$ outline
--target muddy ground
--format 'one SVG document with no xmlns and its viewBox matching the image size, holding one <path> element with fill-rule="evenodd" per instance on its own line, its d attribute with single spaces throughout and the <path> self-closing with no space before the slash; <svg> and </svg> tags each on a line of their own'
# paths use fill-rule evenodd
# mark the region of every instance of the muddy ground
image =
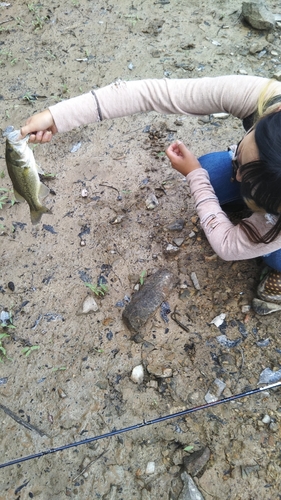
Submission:
<svg viewBox="0 0 281 500">
<path fill-rule="evenodd" d="M 95 124 L 55 137 L 50 144 L 33 148 L 36 159 L 46 173 L 56 175 L 45 181 L 52 191 L 46 202 L 53 215 L 45 215 L 37 227 L 31 225 L 27 204 L 4 203 L 0 209 L 1 239 L 1 308 L 12 312 L 14 328 L 4 330 L 10 335 L 1 340 L 6 352 L 0 366 L 1 462 L 78 441 L 205 403 L 205 396 L 216 377 L 225 383 L 224 397 L 257 387 L 262 369 L 280 370 L 280 312 L 268 317 L 257 316 L 250 308 L 263 267 L 260 261 L 224 262 L 214 255 L 199 225 L 184 179 L 172 169 L 162 152 L 173 139 L 183 139 L 198 155 L 225 148 L 238 140 L 243 132 L 240 120 L 229 119 L 162 116 L 151 113 Z M 120 79 L 163 78 L 184 78 L 237 73 L 272 76 L 281 63 L 280 27 L 270 33 L 253 30 L 241 20 L 241 2 L 212 0 L 205 2 L 178 0 L 108 2 L 81 0 L 63 2 L 43 0 L 39 3 L 14 2 L 0 3 L 1 127 L 20 127 L 30 115 L 54 103 Z M 194 452 L 208 447 L 211 456 L 202 469 L 191 475 L 204 500 L 280 500 L 280 420 L 281 414 L 280 391 L 276 390 L 242 400 L 32 460 L 0 470 L 0 499 L 60 499 L 151 500 L 181 498 L 183 461 Z M 148 321 L 141 344 L 134 342 L 122 319 L 122 310 L 138 283 L 163 266 L 171 270 L 180 281 L 168 298 L 170 309 L 179 311 L 178 319 L 189 329 L 188 333 L 170 318 L 166 324 L 158 313 Z M 99 311 L 86 315 L 76 315 L 87 294 L 95 298 Z M 0 187 L 11 189 L 4 158 L 5 143 L 1 138 Z M 130 379 L 133 367 L 144 365 L 144 381 L 138 385 Z M 107 287 L 104 297 L 98 297 L 85 284 L 97 285 L 102 278 Z M 230 348 L 221 345 L 216 338 L 221 335 L 241 342 Z M 166 246 L 181 237 L 179 252 L 169 257 Z M 154 210 L 147 210 L 146 199 L 153 192 L 160 203 Z M 220 313 L 227 315 L 221 329 L 210 322 Z M 184 219 L 183 229 L 172 231 L 169 226 L 179 219 Z M 195 289 L 190 273 L 196 274 L 201 290 Z M 277 14 L 278 4 L 269 0 L 268 5 Z M 254 43 L 260 44 L 258 52 L 249 51 Z M 87 189 L 88 197 L 82 197 L 82 189 Z"/>
</svg>

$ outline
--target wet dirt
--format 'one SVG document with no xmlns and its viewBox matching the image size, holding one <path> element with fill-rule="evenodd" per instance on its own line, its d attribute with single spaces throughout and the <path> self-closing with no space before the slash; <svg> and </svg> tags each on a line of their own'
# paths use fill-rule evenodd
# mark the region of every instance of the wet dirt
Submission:
<svg viewBox="0 0 281 500">
<path fill-rule="evenodd" d="M 263 368 L 280 369 L 280 312 L 268 317 L 256 316 L 250 307 L 263 267 L 259 260 L 224 262 L 214 255 L 199 224 L 184 178 L 171 169 L 163 151 L 173 139 L 182 139 L 197 155 L 226 148 L 240 139 L 243 131 L 240 121 L 230 117 L 226 119 L 167 116 L 150 113 L 103 122 L 55 136 L 50 144 L 33 148 L 35 157 L 45 172 L 55 176 L 44 181 L 53 190 L 46 202 L 53 215 L 44 215 L 40 225 L 32 227 L 27 204 L 3 204 L 0 212 L 1 271 L 0 306 L 12 312 L 14 328 L 4 330 L 10 335 L 1 340 L 7 354 L 0 366 L 1 462 L 78 441 L 205 403 L 204 397 L 217 377 L 225 383 L 224 397 L 256 387 Z M 9 125 L 19 128 L 30 115 L 58 101 L 122 79 L 199 77 L 243 73 L 271 77 L 280 63 L 280 28 L 268 33 L 252 29 L 241 20 L 241 5 L 231 1 L 156 1 L 124 1 L 117 3 L 82 0 L 62 2 L 44 0 L 40 3 L 1 3 L 0 45 L 1 85 L 0 113 L 2 130 Z M 177 499 L 183 488 L 181 473 L 185 456 L 207 446 L 211 452 L 207 465 L 193 478 L 204 500 L 222 499 L 228 500 L 280 500 L 280 389 L 222 406 L 32 460 L 0 470 L 0 499 L 129 499 L 144 500 Z M 147 321 L 142 342 L 134 343 L 121 315 L 136 286 L 163 267 L 169 269 L 179 281 L 166 300 L 187 332 L 168 315 L 167 324 L 159 311 Z M 4 158 L 5 141 L 1 138 L 0 188 L 11 189 Z M 99 310 L 85 315 L 77 314 L 87 294 L 95 299 Z M 144 381 L 138 385 L 130 379 L 134 366 L 144 365 Z M 221 335 L 241 342 L 230 348 L 221 345 L 216 338 Z M 222 312 L 227 316 L 219 328 L 210 322 Z M 146 201 L 154 193 L 159 205 L 148 210 Z M 179 243 L 178 252 L 167 253 L 167 245 Z M 260 51 L 251 55 L 249 51 L 253 43 L 260 43 Z M 276 14 L 277 4 L 269 0 L 268 5 Z M 183 228 L 172 225 L 183 218 Z M 16 421 L 3 406 L 23 421 Z M 104 295 L 96 296 L 96 290 L 104 290 Z M 146 466 L 154 461 L 155 469 Z"/>
</svg>

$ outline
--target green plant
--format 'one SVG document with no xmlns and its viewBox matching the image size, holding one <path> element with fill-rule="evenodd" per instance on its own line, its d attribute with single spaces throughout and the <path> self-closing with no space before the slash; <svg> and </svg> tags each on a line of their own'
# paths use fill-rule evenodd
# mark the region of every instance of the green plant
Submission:
<svg viewBox="0 0 281 500">
<path fill-rule="evenodd" d="M 67 86 L 67 84 L 63 84 L 62 89 L 62 94 L 66 94 L 70 91 L 69 90 Z"/>
<path fill-rule="evenodd" d="M 48 50 L 46 50 L 46 52 L 51 58 L 52 59 L 56 59 L 57 56 L 50 51 Z"/>
<path fill-rule="evenodd" d="M 103 284 L 97 285 L 93 285 L 90 283 L 85 283 L 85 286 L 89 288 L 92 292 L 98 296 L 103 296 L 108 292 L 108 288 L 107 285 Z"/>
<path fill-rule="evenodd" d="M 93 347 L 93 351 L 97 352 L 98 353 L 102 353 L 105 351 L 102 349 L 98 349 L 100 348 Z"/>
<path fill-rule="evenodd" d="M 25 354 L 25 356 L 29 356 L 30 355 L 32 351 L 37 350 L 41 347 L 39 346 L 27 346 L 29 347 L 25 347 L 22 351 L 23 354 Z"/>
<path fill-rule="evenodd" d="M 6 350 L 2 344 L 2 339 L 9 337 L 9 335 L 5 333 L 1 333 L 0 336 L 0 362 L 3 362 L 3 357 L 9 360 L 11 360 L 11 358 L 8 358 L 7 355 Z"/>
<path fill-rule="evenodd" d="M 12 205 L 14 205 L 16 201 L 13 197 L 13 194 L 9 189 L 0 187 L 0 209 L 2 209 L 5 205 L 9 203 Z M 1 192 L 3 193 L 1 196 Z"/>
<path fill-rule="evenodd" d="M 26 58 L 25 60 L 24 58 L 25 63 L 26 63 L 28 68 L 32 69 L 33 67 Z"/>
<path fill-rule="evenodd" d="M 185 448 L 184 446 L 184 451 L 185 451 L 189 452 L 193 450 L 194 446 L 186 446 Z"/>
<path fill-rule="evenodd" d="M 67 370 L 67 367 L 65 366 L 61 366 L 63 367 L 56 367 L 51 370 L 53 371 L 62 371 Z"/>
<path fill-rule="evenodd" d="M 140 275 L 140 279 L 139 280 L 141 285 L 143 285 L 145 276 L 146 276 L 146 272 L 147 271 L 143 270 Z"/>
<path fill-rule="evenodd" d="M 23 97 L 22 95 L 22 99 L 28 102 L 34 101 L 34 95 L 29 92 L 27 92 Z"/>
<path fill-rule="evenodd" d="M 5 173 L 6 172 L 2 171 L 0 173 L 0 178 L 4 178 L 5 177 Z"/>
<path fill-rule="evenodd" d="M 29 3 L 28 6 L 29 11 L 32 13 L 35 19 L 32 21 L 32 25 L 34 26 L 35 31 L 39 29 L 42 29 L 46 20 L 48 19 L 47 16 L 41 16 L 39 13 L 39 11 L 42 6 L 39 4 L 35 5 L 34 3 Z"/>
</svg>

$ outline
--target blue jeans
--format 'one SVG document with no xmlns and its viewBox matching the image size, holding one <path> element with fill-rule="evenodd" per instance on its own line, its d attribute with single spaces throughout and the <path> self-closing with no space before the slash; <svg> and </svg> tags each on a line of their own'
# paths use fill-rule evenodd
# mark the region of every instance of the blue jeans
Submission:
<svg viewBox="0 0 281 500">
<path fill-rule="evenodd" d="M 230 151 L 220 152 L 210 153 L 200 157 L 198 159 L 201 165 L 209 174 L 211 183 L 221 206 L 229 203 L 233 204 L 237 203 L 241 207 L 243 200 L 240 193 L 240 183 L 236 181 L 232 182 L 231 178 L 233 174 L 232 161 L 233 153 Z M 278 271 L 281 271 L 281 249 L 263 256 L 264 263 L 270 267 Z"/>
</svg>

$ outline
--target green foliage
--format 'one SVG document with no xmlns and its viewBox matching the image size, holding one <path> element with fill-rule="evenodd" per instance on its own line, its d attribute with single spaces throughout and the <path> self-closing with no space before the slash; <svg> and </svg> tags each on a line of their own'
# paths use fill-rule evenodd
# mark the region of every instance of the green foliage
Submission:
<svg viewBox="0 0 281 500">
<path fill-rule="evenodd" d="M 143 285 L 145 276 L 146 276 L 146 272 L 147 271 L 143 270 L 140 275 L 140 279 L 139 280 L 141 285 Z"/>
<path fill-rule="evenodd" d="M 13 196 L 13 194 L 9 189 L 0 187 L 0 205 L 0 209 L 3 209 L 4 206 L 9 203 L 9 204 L 14 205 L 16 201 Z M 1 194 L 2 191 L 3 194 Z"/>
<path fill-rule="evenodd" d="M 8 359 L 6 350 L 3 345 L 2 342 L 3 339 L 9 337 L 9 335 L 5 333 L 1 333 L 0 336 L 0 362 L 3 362 L 3 358 L 7 358 L 5 359 L 11 360 L 11 358 L 9 358 Z"/>
<path fill-rule="evenodd" d="M 32 20 L 32 24 L 34 27 L 35 31 L 36 31 L 43 28 L 45 23 L 48 19 L 48 17 L 43 15 L 41 15 L 40 10 L 42 7 L 42 5 L 40 4 L 29 3 L 28 6 L 29 11 L 32 13 L 34 19 Z"/>
<path fill-rule="evenodd" d="M 105 351 L 102 349 L 98 349 L 100 348 L 93 347 L 93 351 L 98 353 L 102 353 Z"/>
<path fill-rule="evenodd" d="M 30 355 L 32 351 L 37 350 L 41 347 L 37 345 L 33 346 L 29 346 L 25 347 L 22 351 L 23 354 L 25 354 L 25 356 L 29 356 Z"/>
<path fill-rule="evenodd" d="M 184 447 L 184 451 L 185 451 L 189 452 L 193 450 L 194 446 L 189 446 L 191 445 Z"/>
<path fill-rule="evenodd" d="M 103 284 L 99 285 L 94 285 L 90 283 L 85 283 L 85 286 L 89 288 L 95 295 L 99 296 L 103 296 L 108 292 L 108 288 L 107 285 Z"/>
</svg>

